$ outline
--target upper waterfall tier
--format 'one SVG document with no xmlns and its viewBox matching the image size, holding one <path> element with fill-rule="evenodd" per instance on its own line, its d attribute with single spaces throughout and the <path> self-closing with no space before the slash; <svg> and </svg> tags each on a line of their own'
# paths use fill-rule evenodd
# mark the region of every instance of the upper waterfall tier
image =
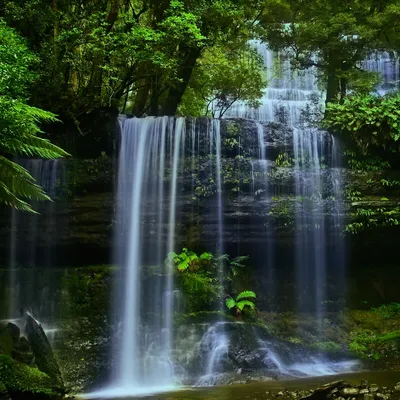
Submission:
<svg viewBox="0 0 400 400">
<path fill-rule="evenodd" d="M 251 44 L 263 58 L 267 82 L 267 87 L 261 100 L 261 105 L 256 109 L 252 108 L 241 102 L 235 103 L 225 115 L 225 117 L 240 118 L 247 118 L 262 122 L 271 121 L 279 121 L 293 126 L 299 124 L 302 119 L 302 110 L 306 109 L 313 95 L 318 97 L 319 101 L 323 101 L 323 93 L 318 90 L 317 70 L 313 67 L 300 71 L 294 69 L 289 58 L 282 54 L 278 54 L 268 49 L 266 44 L 254 39 Z"/>
<path fill-rule="evenodd" d="M 312 104 L 323 106 L 325 94 L 318 85 L 318 68 L 312 67 L 302 70 L 296 70 L 293 66 L 290 59 L 287 55 L 274 52 L 268 49 L 267 44 L 254 40 L 251 44 L 263 58 L 267 83 L 267 87 L 264 91 L 260 107 L 252 108 L 242 102 L 235 103 L 225 114 L 225 118 L 246 118 L 262 122 L 271 121 L 283 122 L 292 126 L 297 126 L 304 122 L 305 112 Z M 382 82 L 378 85 L 376 92 L 381 95 L 399 88 L 400 84 L 400 66 L 397 52 L 377 51 L 370 54 L 365 60 L 360 63 L 360 67 L 366 71 L 378 73 L 381 77 Z"/>
</svg>

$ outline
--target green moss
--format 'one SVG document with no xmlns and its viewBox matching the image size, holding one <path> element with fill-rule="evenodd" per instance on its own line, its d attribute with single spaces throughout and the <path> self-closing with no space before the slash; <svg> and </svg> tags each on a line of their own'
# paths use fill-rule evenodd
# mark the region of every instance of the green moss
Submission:
<svg viewBox="0 0 400 400">
<path fill-rule="evenodd" d="M 324 352 L 331 353 L 340 352 L 342 349 L 342 347 L 337 343 L 331 341 L 327 341 L 325 342 L 318 342 L 314 343 L 311 347 L 317 350 L 323 351 Z"/>
<path fill-rule="evenodd" d="M 116 268 L 109 265 L 95 266 L 69 269 L 63 279 L 63 286 L 68 294 L 68 300 L 65 302 L 66 306 L 64 309 L 64 317 L 94 316 L 103 314 L 109 307 L 110 283 L 112 276 Z"/>
<path fill-rule="evenodd" d="M 380 307 L 370 309 L 375 313 L 378 314 L 381 318 L 386 319 L 390 319 L 400 317 L 400 303 L 391 303 L 389 304 L 385 304 L 380 306 Z"/>
<path fill-rule="evenodd" d="M 381 356 L 392 352 L 392 342 L 400 340 L 400 330 L 393 331 L 384 333 L 377 333 L 370 330 L 360 330 L 352 334 L 352 340 L 349 345 L 349 350 L 354 354 L 360 357 L 364 358 L 368 358 L 379 359 Z"/>
<path fill-rule="evenodd" d="M 200 312 L 185 314 L 176 314 L 174 317 L 174 323 L 178 325 L 190 324 L 195 323 L 210 323 L 218 321 L 231 321 L 233 322 L 237 320 L 235 318 L 220 311 L 200 311 Z"/>
<path fill-rule="evenodd" d="M 54 385 L 50 377 L 44 373 L 35 368 L 30 367 L 24 364 L 18 363 L 13 360 L 9 357 L 5 355 L 0 355 L 0 374 L 3 386 L 10 393 L 26 393 L 25 398 L 34 398 L 55 399 L 62 398 L 62 390 Z"/>
<path fill-rule="evenodd" d="M 7 355 L 11 355 L 14 345 L 13 340 L 7 329 L 6 325 L 0 325 L 0 354 L 2 353 Z"/>
</svg>

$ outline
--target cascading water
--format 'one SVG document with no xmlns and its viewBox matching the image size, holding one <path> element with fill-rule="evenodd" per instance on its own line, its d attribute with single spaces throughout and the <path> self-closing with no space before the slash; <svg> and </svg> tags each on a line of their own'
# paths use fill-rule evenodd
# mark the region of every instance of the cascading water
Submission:
<svg viewBox="0 0 400 400">
<path fill-rule="evenodd" d="M 400 68 L 399 55 L 397 52 L 377 51 L 370 54 L 365 60 L 360 63 L 360 66 L 366 71 L 378 73 L 382 80 L 381 84 L 376 88 L 376 92 L 381 95 L 383 95 L 392 91 L 400 89 Z"/>
<path fill-rule="evenodd" d="M 34 201 L 31 206 L 40 214 L 23 213 L 15 210 L 11 210 L 11 224 L 9 280 L 8 284 L 9 296 L 9 303 L 8 318 L 17 318 L 21 316 L 21 312 L 29 311 L 42 320 L 51 320 L 56 311 L 56 301 L 54 295 L 56 284 L 53 285 L 50 269 L 54 258 L 54 245 L 57 239 L 57 224 L 55 217 L 58 205 L 56 202 L 40 202 Z M 39 185 L 43 187 L 46 193 L 53 199 L 59 194 L 59 189 L 64 177 L 64 171 L 62 161 L 58 160 L 28 159 L 22 159 L 17 162 L 27 169 Z"/>
<path fill-rule="evenodd" d="M 240 102 L 235 103 L 226 113 L 224 117 L 231 118 L 245 118 L 262 122 L 275 121 L 284 122 L 292 126 L 297 124 L 301 121 L 302 115 L 302 111 L 309 105 L 312 95 L 317 95 L 322 101 L 323 95 L 318 89 L 316 72 L 315 68 L 310 68 L 303 71 L 294 70 L 291 66 L 290 58 L 270 51 L 264 43 L 258 40 L 254 40 L 249 43 L 263 57 L 268 87 L 264 90 L 264 94 L 261 100 L 261 106 L 255 109 L 248 106 L 244 103 Z"/>
<path fill-rule="evenodd" d="M 280 254 L 276 248 L 277 238 L 272 216 L 275 209 L 275 197 L 284 196 L 294 211 L 294 236 L 291 254 L 294 265 L 295 287 L 292 291 L 298 313 L 311 312 L 316 315 L 316 335 L 322 334 L 326 303 L 331 298 L 329 282 L 333 278 L 344 291 L 345 248 L 341 234 L 344 224 L 344 208 L 342 196 L 342 175 L 340 167 L 339 146 L 329 134 L 301 125 L 303 113 L 312 93 L 322 100 L 324 95 L 318 91 L 315 71 L 311 69 L 301 73 L 292 71 L 288 59 L 280 63 L 280 74 L 274 78 L 274 54 L 256 40 L 253 44 L 264 57 L 269 83 L 260 108 L 255 110 L 238 103 L 224 116 L 249 119 L 247 127 L 251 134 L 240 132 L 232 138 L 223 120 L 169 118 L 121 119 L 122 134 L 119 162 L 117 251 L 122 273 L 118 304 L 120 327 L 115 349 L 115 374 L 108 388 L 101 392 L 93 393 L 89 397 L 120 396 L 167 390 L 181 384 L 211 385 L 219 383 L 238 368 L 234 347 L 246 328 L 244 324 L 221 322 L 177 326 L 174 322 L 175 315 L 185 309 L 185 298 L 179 291 L 170 266 L 163 266 L 168 252 L 177 251 L 191 243 L 201 243 L 221 256 L 226 250 L 233 235 L 238 249 L 245 238 L 242 231 L 243 215 L 249 213 L 246 202 L 239 201 L 242 194 L 256 203 L 260 214 L 251 214 L 252 224 L 259 227 L 262 259 L 259 263 L 267 272 L 269 298 L 278 295 Z M 283 349 L 275 343 L 260 339 L 251 355 L 258 368 L 277 370 L 280 375 L 294 377 L 331 374 L 351 370 L 355 365 L 350 362 L 332 362 L 319 356 L 297 354 L 287 357 L 291 350 Z M 236 199 L 226 190 L 231 181 L 235 184 Z M 273 310 L 277 308 L 279 300 L 272 300 L 267 302 Z M 222 291 L 217 309 L 222 310 L 224 293 Z M 197 236 L 188 226 L 199 228 Z M 227 227 L 229 218 L 238 222 Z M 283 351 L 287 353 L 285 362 L 279 353 Z M 251 179 L 243 178 L 248 171 Z M 283 137 L 276 137 L 277 129 Z M 232 156 L 232 145 L 237 148 Z"/>
</svg>

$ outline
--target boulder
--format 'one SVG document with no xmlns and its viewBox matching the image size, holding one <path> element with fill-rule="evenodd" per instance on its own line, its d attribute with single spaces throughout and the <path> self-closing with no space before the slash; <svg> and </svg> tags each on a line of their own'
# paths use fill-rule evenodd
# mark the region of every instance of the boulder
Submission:
<svg viewBox="0 0 400 400">
<path fill-rule="evenodd" d="M 334 381 L 323 385 L 314 390 L 312 393 L 305 396 L 300 399 L 303 400 L 323 400 L 327 399 L 328 395 L 339 390 L 343 390 L 345 388 L 349 388 L 351 385 L 343 380 L 337 380 L 339 381 Z"/>
<path fill-rule="evenodd" d="M 54 382 L 58 386 L 63 387 L 64 385 L 60 370 L 47 337 L 41 325 L 31 316 L 27 313 L 26 318 L 26 324 L 25 329 L 30 346 L 32 349 L 35 359 L 35 363 L 39 370 L 47 374 Z"/>
</svg>

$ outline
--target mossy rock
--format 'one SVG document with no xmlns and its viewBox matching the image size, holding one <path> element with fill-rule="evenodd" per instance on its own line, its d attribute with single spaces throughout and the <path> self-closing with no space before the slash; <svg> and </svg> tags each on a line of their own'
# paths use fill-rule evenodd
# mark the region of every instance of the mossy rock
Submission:
<svg viewBox="0 0 400 400">
<path fill-rule="evenodd" d="M 222 322 L 235 322 L 236 320 L 234 317 L 220 311 L 200 311 L 200 312 L 185 314 L 176 314 L 174 317 L 174 323 L 179 326 L 187 324 L 206 323 L 212 323 L 221 321 Z"/>
<path fill-rule="evenodd" d="M 7 392 L 13 400 L 20 400 L 43 400 L 57 400 L 62 398 L 64 394 L 62 389 L 54 385 L 52 380 L 49 376 L 35 368 L 30 367 L 24 364 L 16 362 L 6 355 L 0 355 L 0 375 L 1 379 L 0 384 L 0 394 L 3 390 L 3 393 Z"/>
<path fill-rule="evenodd" d="M 8 326 L 4 324 L 0 324 L 0 354 L 5 354 L 11 356 L 13 348 L 14 348 L 14 342 L 12 337 L 7 327 Z"/>
</svg>

